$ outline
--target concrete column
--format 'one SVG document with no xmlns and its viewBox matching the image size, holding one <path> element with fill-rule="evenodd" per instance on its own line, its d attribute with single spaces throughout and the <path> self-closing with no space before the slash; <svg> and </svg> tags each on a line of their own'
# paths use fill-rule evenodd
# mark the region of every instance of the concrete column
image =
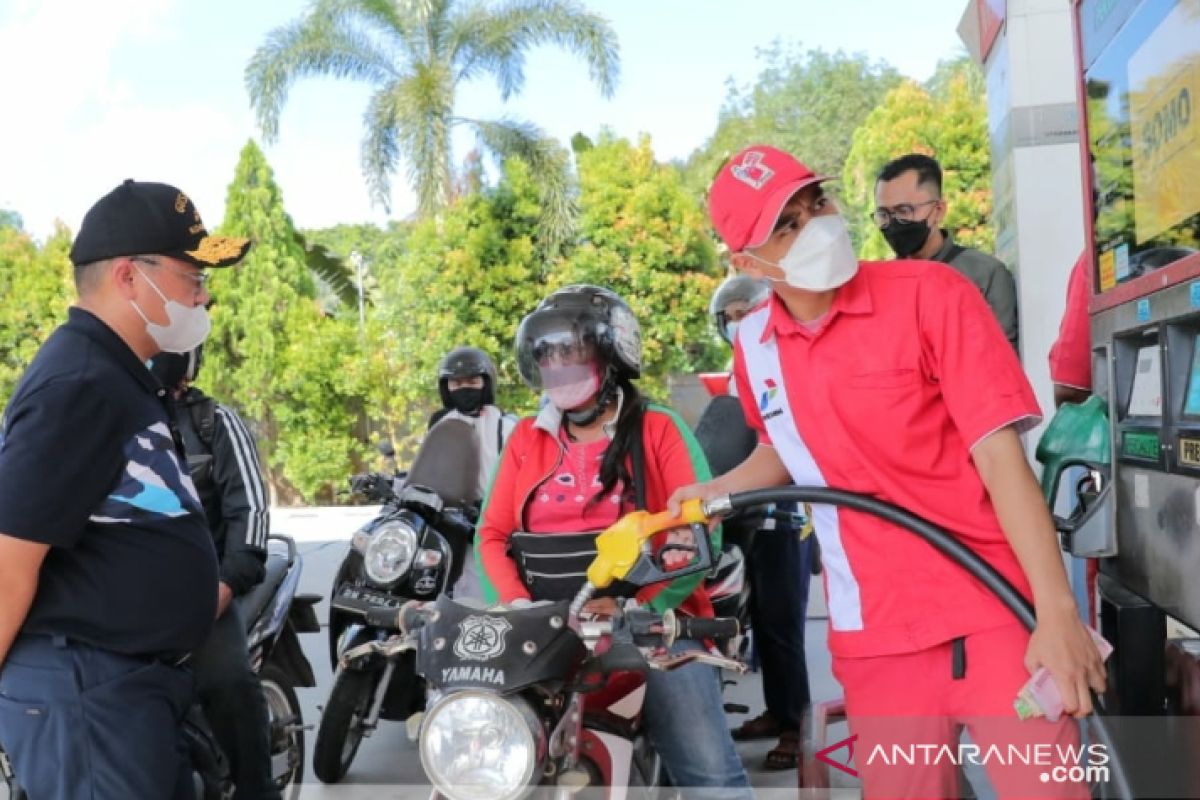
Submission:
<svg viewBox="0 0 1200 800">
<path fill-rule="evenodd" d="M 1083 213 L 1074 51 L 1070 0 L 970 0 L 958 29 L 969 52 L 983 67 L 986 77 L 993 174 L 994 223 L 996 227 L 996 254 L 1013 270 L 1018 288 L 1021 357 L 1047 421 L 1054 413 L 1047 358 L 1062 316 L 1068 275 L 1083 247 Z M 1042 426 L 1024 438 L 1031 458 Z M 988 46 L 989 30 L 996 33 Z"/>
</svg>

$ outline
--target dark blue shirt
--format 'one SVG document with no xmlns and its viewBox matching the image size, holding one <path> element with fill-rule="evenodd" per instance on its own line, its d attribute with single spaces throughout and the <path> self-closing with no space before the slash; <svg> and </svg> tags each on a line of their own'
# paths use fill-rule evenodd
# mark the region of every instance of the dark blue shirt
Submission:
<svg viewBox="0 0 1200 800">
<path fill-rule="evenodd" d="M 143 654 L 192 650 L 202 642 L 214 622 L 217 594 L 217 561 L 200 504 L 172 436 L 162 388 L 132 350 L 102 321 L 80 308 L 71 308 L 68 322 L 50 336 L 23 375 L 6 409 L 0 451 L 0 533 L 51 546 L 40 572 L 37 594 L 20 632 L 57 634 L 122 653 Z"/>
</svg>

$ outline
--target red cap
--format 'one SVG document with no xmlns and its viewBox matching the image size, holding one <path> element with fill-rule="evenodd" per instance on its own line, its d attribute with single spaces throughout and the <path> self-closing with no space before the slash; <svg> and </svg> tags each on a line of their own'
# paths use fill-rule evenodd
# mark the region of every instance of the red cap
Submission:
<svg viewBox="0 0 1200 800">
<path fill-rule="evenodd" d="M 772 232 L 783 208 L 795 193 L 806 187 L 830 179 L 818 175 L 788 153 L 769 146 L 757 145 L 746 148 L 732 158 L 721 168 L 710 189 L 708 203 L 711 220 L 718 233 L 733 253 L 763 244 Z"/>
</svg>

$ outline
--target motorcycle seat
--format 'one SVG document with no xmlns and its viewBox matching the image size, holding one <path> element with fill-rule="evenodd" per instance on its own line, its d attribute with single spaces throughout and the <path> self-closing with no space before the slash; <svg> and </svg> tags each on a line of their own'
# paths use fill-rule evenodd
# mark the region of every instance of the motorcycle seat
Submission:
<svg viewBox="0 0 1200 800">
<path fill-rule="evenodd" d="M 286 576 L 290 561 L 286 555 L 276 552 L 269 552 L 265 566 L 265 576 L 262 582 L 249 592 L 236 599 L 248 633 Z"/>
</svg>

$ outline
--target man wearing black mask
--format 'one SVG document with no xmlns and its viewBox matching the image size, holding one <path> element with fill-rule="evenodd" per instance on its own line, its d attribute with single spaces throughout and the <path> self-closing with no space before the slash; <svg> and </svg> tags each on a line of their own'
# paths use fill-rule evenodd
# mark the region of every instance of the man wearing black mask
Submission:
<svg viewBox="0 0 1200 800">
<path fill-rule="evenodd" d="M 875 187 L 876 207 L 873 216 L 883 235 L 898 258 L 938 261 L 949 265 L 969 279 L 980 289 L 1014 350 L 1018 350 L 1018 318 L 1015 281 L 1003 262 L 981 251 L 954 243 L 948 231 L 940 226 L 948 210 L 942 195 L 942 171 L 938 162 L 930 156 L 914 153 L 895 159 L 885 165 L 878 175 Z"/>
<path fill-rule="evenodd" d="M 490 357 L 480 349 L 472 347 L 457 347 L 443 357 L 438 368 L 438 390 L 443 407 L 431 416 L 429 428 L 448 416 L 463 419 L 475 428 L 479 449 L 479 497 L 485 496 L 505 442 L 518 421 L 495 405 L 496 368 Z M 453 589 L 455 598 L 482 597 L 472 546 L 466 549 L 463 572 Z"/>
</svg>

